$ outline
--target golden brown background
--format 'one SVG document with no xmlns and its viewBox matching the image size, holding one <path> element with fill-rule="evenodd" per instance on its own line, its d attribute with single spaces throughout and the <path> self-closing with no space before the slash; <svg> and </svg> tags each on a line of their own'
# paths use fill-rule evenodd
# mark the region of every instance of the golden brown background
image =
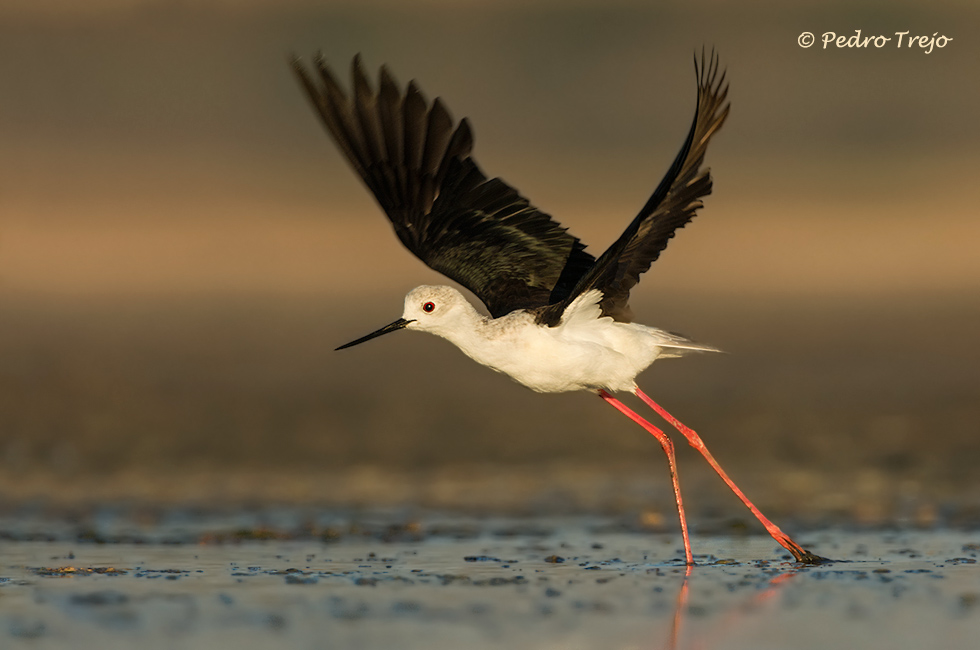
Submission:
<svg viewBox="0 0 980 650">
<path fill-rule="evenodd" d="M 731 80 L 732 114 L 708 154 L 716 191 L 633 293 L 637 318 L 718 345 L 730 353 L 658 363 L 640 379 L 646 390 L 700 432 L 734 477 L 765 504 L 874 522 L 906 517 L 927 523 L 977 512 L 980 400 L 980 225 L 978 221 L 980 8 L 973 2 L 824 3 L 620 2 L 273 2 L 104 0 L 37 3 L 17 0 L 0 6 L 0 484 L 5 499 L 265 499 L 482 506 L 545 503 L 555 507 L 625 507 L 670 494 L 658 444 L 588 394 L 537 396 L 471 362 L 442 340 L 401 333 L 343 353 L 331 349 L 398 317 L 408 288 L 444 281 L 401 248 L 380 212 L 315 121 L 286 66 L 288 55 L 321 51 L 342 72 L 357 51 L 371 70 L 386 62 L 401 83 L 416 77 L 429 97 L 442 96 L 455 116 L 472 119 L 481 167 L 511 183 L 599 252 L 620 233 L 669 165 L 689 126 L 695 94 L 692 51 L 716 46 Z M 944 34 L 954 39 L 942 50 L 800 48 L 799 33 Z M 682 476 L 715 494 L 716 485 L 691 450 L 679 449 Z"/>
</svg>

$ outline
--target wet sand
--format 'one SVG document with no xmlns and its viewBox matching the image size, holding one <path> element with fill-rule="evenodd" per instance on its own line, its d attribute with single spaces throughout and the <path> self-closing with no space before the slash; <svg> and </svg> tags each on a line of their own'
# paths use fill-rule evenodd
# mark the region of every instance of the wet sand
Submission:
<svg viewBox="0 0 980 650">
<path fill-rule="evenodd" d="M 694 535 L 697 566 L 686 572 L 678 535 L 644 531 L 611 517 L 472 517 L 434 513 L 408 519 L 391 512 L 283 511 L 276 525 L 250 528 L 261 518 L 247 511 L 218 513 L 172 512 L 156 523 L 106 515 L 88 539 L 70 524 L 47 526 L 50 541 L 37 541 L 39 526 L 7 530 L 2 553 L 0 633 L 4 647 L 359 648 L 828 648 L 972 648 L 980 634 L 980 534 L 953 530 L 868 532 L 835 529 L 803 533 L 798 540 L 813 551 L 839 561 L 823 566 L 799 567 L 768 536 Z"/>
</svg>

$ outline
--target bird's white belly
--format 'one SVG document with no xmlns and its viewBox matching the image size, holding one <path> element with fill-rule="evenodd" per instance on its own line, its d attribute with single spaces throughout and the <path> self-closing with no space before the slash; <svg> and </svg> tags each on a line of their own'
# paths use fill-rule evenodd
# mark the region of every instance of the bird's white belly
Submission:
<svg viewBox="0 0 980 650">
<path fill-rule="evenodd" d="M 655 340 L 642 325 L 617 324 L 610 328 L 577 328 L 576 332 L 568 329 L 539 327 L 522 328 L 500 335 L 477 351 L 463 350 L 477 362 L 508 375 L 518 382 L 537 392 L 562 392 L 582 390 L 634 391 L 636 374 L 651 364 L 660 352 Z"/>
</svg>

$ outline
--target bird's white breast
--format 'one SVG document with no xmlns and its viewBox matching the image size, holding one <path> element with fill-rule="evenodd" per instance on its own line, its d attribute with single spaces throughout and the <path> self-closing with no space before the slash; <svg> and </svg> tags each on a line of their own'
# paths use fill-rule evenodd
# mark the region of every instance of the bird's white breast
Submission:
<svg viewBox="0 0 980 650">
<path fill-rule="evenodd" d="M 510 376 L 520 383 L 538 392 L 558 392 L 605 389 L 613 391 L 633 391 L 635 376 L 651 364 L 660 353 L 652 329 L 641 325 L 617 323 L 608 318 L 575 320 L 553 327 L 538 325 L 529 313 L 518 311 L 498 319 L 484 321 L 467 340 L 453 341 L 469 356 L 480 363 Z"/>
</svg>

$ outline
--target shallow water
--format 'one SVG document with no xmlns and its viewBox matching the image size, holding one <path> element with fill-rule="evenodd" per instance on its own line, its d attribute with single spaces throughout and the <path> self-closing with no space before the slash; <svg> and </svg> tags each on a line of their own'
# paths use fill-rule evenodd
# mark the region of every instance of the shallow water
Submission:
<svg viewBox="0 0 980 650">
<path fill-rule="evenodd" d="M 623 529 L 616 521 L 600 517 L 479 519 L 432 515 L 409 524 L 389 522 L 372 533 L 255 540 L 280 535 L 271 529 L 200 535 L 193 528 L 155 529 L 131 543 L 95 543 L 55 536 L 56 541 L 6 541 L 2 543 L 0 636 L 5 647 L 115 647 L 476 648 L 827 648 L 973 648 L 980 637 L 980 533 L 959 531 L 857 532 L 835 530 L 800 536 L 799 541 L 812 551 L 841 561 L 814 567 L 797 567 L 767 536 L 694 537 L 697 567 L 685 570 L 678 536 Z"/>
</svg>

